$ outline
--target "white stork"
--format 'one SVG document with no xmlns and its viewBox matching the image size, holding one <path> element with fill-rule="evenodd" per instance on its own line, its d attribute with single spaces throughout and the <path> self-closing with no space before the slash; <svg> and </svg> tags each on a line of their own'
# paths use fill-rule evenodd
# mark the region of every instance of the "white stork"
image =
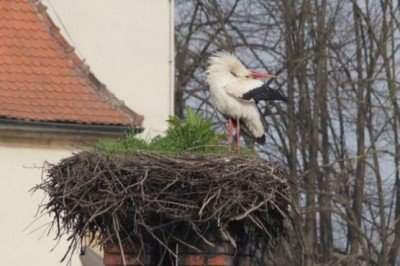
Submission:
<svg viewBox="0 0 400 266">
<path fill-rule="evenodd" d="M 265 144 L 265 134 L 266 130 L 261 119 L 261 115 L 257 106 L 257 102 L 261 100 L 269 101 L 270 100 L 278 100 L 287 102 L 287 98 L 276 90 L 272 89 L 258 79 L 269 78 L 275 78 L 274 75 L 252 71 L 246 68 L 238 58 L 227 52 L 222 51 L 214 54 L 209 58 L 209 64 L 207 70 L 207 81 L 210 86 L 210 90 L 211 102 L 218 111 L 229 118 L 228 135 L 228 141 L 230 146 L 232 142 L 232 132 L 235 119 L 236 125 L 237 148 L 240 149 L 239 141 L 240 139 L 240 121 L 242 121 L 256 141 L 261 144 Z"/>
</svg>

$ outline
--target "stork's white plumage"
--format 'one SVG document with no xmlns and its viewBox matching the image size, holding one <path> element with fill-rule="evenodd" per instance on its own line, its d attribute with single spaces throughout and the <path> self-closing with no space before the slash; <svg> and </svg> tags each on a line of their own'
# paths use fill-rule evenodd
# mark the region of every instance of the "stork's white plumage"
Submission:
<svg viewBox="0 0 400 266">
<path fill-rule="evenodd" d="M 279 100 L 287 102 L 287 98 L 277 91 L 270 88 L 259 79 L 264 78 L 275 78 L 270 74 L 257 72 L 247 69 L 237 57 L 227 52 L 218 52 L 209 57 L 209 65 L 207 69 L 207 81 L 210 87 L 211 102 L 216 109 L 223 114 L 229 117 L 228 138 L 230 144 L 232 140 L 233 118 L 236 122 L 236 132 L 238 149 L 240 148 L 239 144 L 240 134 L 240 122 L 241 120 L 259 144 L 265 143 L 265 129 L 261 119 L 261 115 L 257 106 L 257 102 L 261 100 Z"/>
</svg>

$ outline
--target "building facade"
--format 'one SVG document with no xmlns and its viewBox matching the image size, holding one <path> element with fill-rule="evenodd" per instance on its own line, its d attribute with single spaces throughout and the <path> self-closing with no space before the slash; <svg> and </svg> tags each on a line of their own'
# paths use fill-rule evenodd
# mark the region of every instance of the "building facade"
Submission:
<svg viewBox="0 0 400 266">
<path fill-rule="evenodd" d="M 66 261 L 59 263 L 68 247 L 68 240 L 57 241 L 53 232 L 49 233 L 51 218 L 45 215 L 35 218 L 36 212 L 43 199 L 43 194 L 29 192 L 32 187 L 41 182 L 44 161 L 52 163 L 90 146 L 102 137 L 120 137 L 128 127 L 147 136 L 159 135 L 166 127 L 166 120 L 173 110 L 172 9 L 172 1 L 124 0 L 110 1 L 106 0 L 70 1 L 53 0 L 49 2 L 34 0 L 0 0 L 0 168 L 3 172 L 0 176 L 1 213 L 0 222 L 0 246 L 3 265 L 66 265 Z M 72 258 L 72 265 L 82 265 L 77 253 Z"/>
</svg>

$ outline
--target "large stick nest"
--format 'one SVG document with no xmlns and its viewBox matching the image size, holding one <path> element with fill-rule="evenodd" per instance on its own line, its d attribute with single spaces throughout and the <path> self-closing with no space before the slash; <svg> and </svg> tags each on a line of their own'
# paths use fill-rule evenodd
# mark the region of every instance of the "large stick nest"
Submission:
<svg viewBox="0 0 400 266">
<path fill-rule="evenodd" d="M 234 245 L 238 242 L 252 241 L 254 245 L 268 242 L 287 233 L 287 220 L 291 221 L 295 206 L 290 189 L 294 183 L 287 171 L 281 165 L 254 157 L 232 156 L 168 156 L 138 152 L 127 155 L 101 156 L 83 152 L 62 160 L 58 164 L 46 166 L 47 178 L 34 189 L 44 190 L 48 197 L 46 202 L 41 207 L 41 211 L 51 215 L 58 235 L 68 235 L 71 242 L 68 253 L 77 248 L 84 237 L 90 236 L 101 244 L 112 242 L 122 245 L 133 243 L 145 245 L 157 244 L 171 253 L 173 245 L 177 243 L 194 248 L 199 247 L 196 243 L 208 241 L 210 234 L 229 241 Z"/>
</svg>

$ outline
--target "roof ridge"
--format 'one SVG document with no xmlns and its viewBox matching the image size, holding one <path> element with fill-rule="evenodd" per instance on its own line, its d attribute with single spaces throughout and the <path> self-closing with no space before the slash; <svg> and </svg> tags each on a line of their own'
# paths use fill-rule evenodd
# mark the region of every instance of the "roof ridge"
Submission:
<svg viewBox="0 0 400 266">
<path fill-rule="evenodd" d="M 72 64 L 79 70 L 80 74 L 85 75 L 92 84 L 95 89 L 93 91 L 99 96 L 107 103 L 126 117 L 127 120 L 134 126 L 141 126 L 144 119 L 144 116 L 137 113 L 127 107 L 123 101 L 118 99 L 115 94 L 110 91 L 105 84 L 102 83 L 94 74 L 90 69 L 90 66 L 75 53 L 75 48 L 71 45 L 69 43 L 63 35 L 61 34 L 60 29 L 54 22 L 47 12 L 47 7 L 39 0 L 29 0 L 35 9 L 50 34 L 58 44 Z"/>
</svg>

